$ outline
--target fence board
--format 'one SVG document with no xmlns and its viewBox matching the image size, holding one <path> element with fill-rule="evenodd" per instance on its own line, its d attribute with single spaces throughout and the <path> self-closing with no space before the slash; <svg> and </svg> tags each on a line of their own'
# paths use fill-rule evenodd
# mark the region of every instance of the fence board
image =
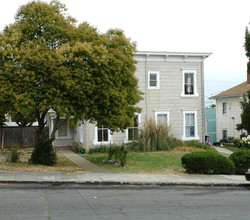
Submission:
<svg viewBox="0 0 250 220">
<path fill-rule="evenodd" d="M 30 127 L 6 127 L 0 128 L 0 144 L 2 149 L 2 142 L 4 148 L 11 147 L 34 147 L 34 146 L 36 142 L 36 135 L 38 128 L 38 126 L 34 126 Z M 45 127 L 45 131 L 48 135 L 48 127 Z"/>
</svg>

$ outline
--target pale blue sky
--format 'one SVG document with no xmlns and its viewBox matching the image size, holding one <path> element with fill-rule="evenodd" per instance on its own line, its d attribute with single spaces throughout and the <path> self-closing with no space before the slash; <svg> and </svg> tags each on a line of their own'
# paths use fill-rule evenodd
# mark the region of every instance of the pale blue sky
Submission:
<svg viewBox="0 0 250 220">
<path fill-rule="evenodd" d="M 205 99 L 208 104 L 207 97 L 236 85 L 246 80 L 246 67 L 247 59 L 243 48 L 245 28 L 250 22 L 250 0 L 137 0 L 61 0 L 67 6 L 69 14 L 77 19 L 79 23 L 85 21 L 96 27 L 100 32 L 104 32 L 111 28 L 119 28 L 124 30 L 126 36 L 137 42 L 137 50 L 154 51 L 193 52 L 210 52 L 214 53 L 205 62 Z M 3 30 L 4 26 L 14 21 L 14 16 L 19 6 L 28 3 L 28 0 L 10 0 L 1 2 L 0 13 L 0 30 Z"/>
</svg>

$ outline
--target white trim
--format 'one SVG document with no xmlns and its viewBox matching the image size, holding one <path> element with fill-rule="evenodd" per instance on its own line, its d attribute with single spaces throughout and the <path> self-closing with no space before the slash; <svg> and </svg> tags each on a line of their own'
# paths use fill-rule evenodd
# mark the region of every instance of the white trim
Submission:
<svg viewBox="0 0 250 220">
<path fill-rule="evenodd" d="M 110 129 L 108 129 L 108 141 L 99 142 L 98 139 L 98 126 L 95 126 L 95 137 L 93 143 L 95 145 L 108 145 L 113 143 L 112 137 L 111 134 Z"/>
<path fill-rule="evenodd" d="M 160 89 L 160 72 L 158 71 L 148 71 L 148 89 L 153 90 Z M 150 75 L 152 74 L 156 74 L 156 84 L 157 82 L 156 86 L 150 86 Z"/>
<path fill-rule="evenodd" d="M 190 69 L 182 69 L 182 90 L 181 97 L 198 97 L 199 95 L 197 91 L 197 79 L 196 74 L 197 76 L 197 70 L 193 69 L 192 70 Z M 185 81 L 185 74 L 187 74 L 188 73 L 192 73 L 194 78 L 194 94 L 185 94 L 185 85 L 184 87 Z"/>
<path fill-rule="evenodd" d="M 129 140 L 128 139 L 128 127 L 126 130 L 126 136 L 124 140 L 124 143 L 129 143 L 133 141 Z M 139 129 L 141 121 L 141 114 L 139 113 L 135 113 L 135 115 L 138 115 L 138 129 Z"/>
<path fill-rule="evenodd" d="M 162 111 L 158 110 L 160 111 L 155 111 L 155 121 L 157 125 L 158 120 L 157 119 L 158 115 L 162 114 L 166 114 L 167 116 L 167 126 L 171 125 L 170 124 L 170 111 Z"/>
<path fill-rule="evenodd" d="M 200 139 L 198 135 L 198 131 L 197 118 L 197 111 L 183 111 L 183 133 L 182 140 L 186 141 L 191 140 L 198 140 Z M 194 114 L 195 126 L 195 130 L 194 137 L 187 137 L 185 136 L 186 132 L 185 125 L 186 118 L 186 114 Z"/>
<path fill-rule="evenodd" d="M 67 136 L 58 136 L 58 131 L 59 127 L 55 133 L 55 139 L 59 140 L 66 139 L 71 139 L 70 129 L 69 120 L 68 120 L 64 118 L 60 118 L 59 120 L 66 120 L 67 126 Z M 54 127 L 54 123 L 52 123 L 53 125 Z M 53 131 L 53 126 L 52 129 Z"/>
</svg>

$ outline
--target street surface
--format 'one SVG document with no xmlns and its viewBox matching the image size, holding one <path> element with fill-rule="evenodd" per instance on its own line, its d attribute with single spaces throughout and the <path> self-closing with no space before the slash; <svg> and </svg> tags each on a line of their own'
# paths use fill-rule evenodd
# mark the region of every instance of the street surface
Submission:
<svg viewBox="0 0 250 220">
<path fill-rule="evenodd" d="M 57 185 L 35 184 L 31 185 L 25 184 L 20 184 L 8 185 L 0 184 L 0 220 L 45 220 L 49 219 L 54 220 L 90 220 L 107 219 L 111 220 L 126 219 L 136 220 L 163 219 L 246 219 L 250 219 L 250 188 L 238 187 L 216 187 L 166 186 L 162 187 L 146 186 L 144 187 L 134 186 L 83 186 L 73 185 L 69 186 L 65 185 Z"/>
</svg>

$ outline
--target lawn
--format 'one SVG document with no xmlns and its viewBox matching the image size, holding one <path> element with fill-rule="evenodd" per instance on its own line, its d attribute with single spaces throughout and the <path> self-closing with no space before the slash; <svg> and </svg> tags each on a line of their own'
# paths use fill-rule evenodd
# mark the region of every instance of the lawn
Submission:
<svg viewBox="0 0 250 220">
<path fill-rule="evenodd" d="M 13 172 L 43 172 L 50 173 L 57 172 L 61 173 L 65 172 L 86 173 L 82 168 L 80 168 L 62 155 L 61 153 L 57 151 L 57 155 L 58 159 L 57 164 L 54 166 L 47 166 L 30 164 L 28 161 L 31 156 L 32 150 L 30 149 L 19 149 L 21 150 L 17 150 L 22 153 L 21 154 L 20 162 L 15 163 L 7 162 L 6 161 L 6 157 L 8 153 L 8 151 L 4 150 L 5 151 L 0 150 L 0 171 Z"/>
<path fill-rule="evenodd" d="M 162 151 L 160 152 L 129 152 L 127 157 L 127 161 L 125 167 L 120 167 L 114 164 L 110 164 L 107 160 L 107 154 L 104 153 L 88 154 L 84 156 L 86 159 L 96 164 L 101 167 L 108 169 L 113 172 L 118 173 L 130 173 L 153 174 L 184 174 L 185 170 L 181 164 L 181 157 L 188 152 L 179 151 L 173 152 L 175 151 Z"/>
</svg>

